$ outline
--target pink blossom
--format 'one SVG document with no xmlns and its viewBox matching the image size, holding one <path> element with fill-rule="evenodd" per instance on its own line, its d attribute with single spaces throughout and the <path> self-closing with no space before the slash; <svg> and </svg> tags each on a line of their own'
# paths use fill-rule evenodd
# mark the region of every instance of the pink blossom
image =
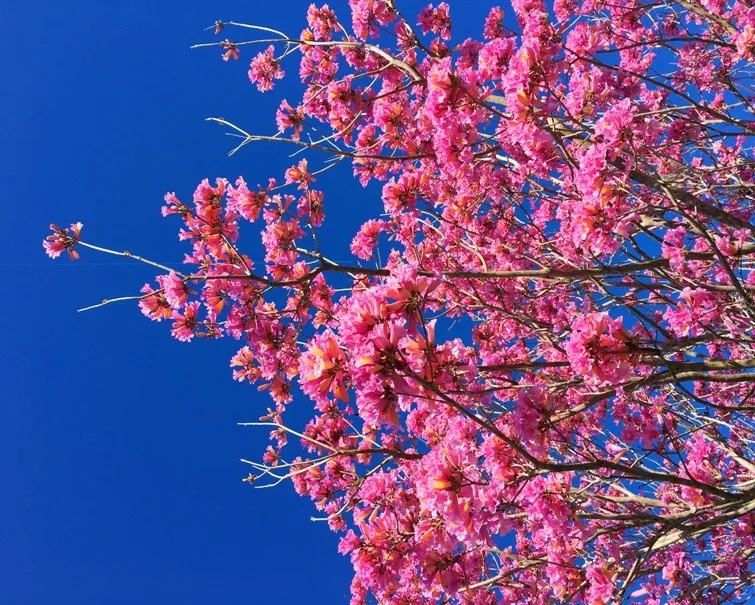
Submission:
<svg viewBox="0 0 755 605">
<path fill-rule="evenodd" d="M 240 368 L 233 370 L 233 378 L 240 382 L 247 381 L 252 383 L 257 381 L 260 377 L 260 369 L 256 367 L 253 353 L 248 346 L 244 346 L 232 357 L 230 365 L 234 368 Z"/>
<path fill-rule="evenodd" d="M 753 51 L 755 50 L 755 26 L 748 24 L 736 37 L 736 47 L 738 55 L 741 59 L 751 59 L 753 55 Z"/>
<path fill-rule="evenodd" d="M 293 130 L 291 137 L 293 140 L 298 141 L 303 128 L 304 120 L 304 111 L 301 106 L 294 108 L 284 99 L 276 113 L 276 121 L 279 132 L 284 133 L 289 129 Z"/>
<path fill-rule="evenodd" d="M 611 580 L 611 574 L 605 566 L 599 566 L 595 563 L 587 567 L 586 575 L 589 585 L 586 594 L 586 602 L 589 605 L 606 605 L 611 599 L 614 593 L 616 587 Z"/>
<path fill-rule="evenodd" d="M 371 219 L 362 225 L 359 231 L 352 241 L 351 246 L 351 251 L 359 258 L 363 260 L 369 260 L 372 256 L 376 247 L 379 234 L 385 230 L 386 226 L 384 221 Z"/>
<path fill-rule="evenodd" d="M 324 396 L 327 392 L 332 392 L 338 398 L 344 401 L 348 400 L 345 382 L 347 377 L 345 356 L 332 332 L 328 331 L 317 336 L 312 340 L 306 352 L 301 356 L 299 369 L 300 379 L 303 391 L 310 396 L 317 398 Z"/>
<path fill-rule="evenodd" d="M 330 40 L 338 23 L 335 12 L 326 4 L 320 7 L 313 4 L 308 7 L 307 17 L 308 24 L 314 35 L 315 40 Z"/>
<path fill-rule="evenodd" d="M 591 313 L 576 318 L 572 324 L 569 338 L 564 345 L 569 361 L 576 372 L 587 380 L 601 385 L 606 384 L 617 385 L 630 374 L 631 347 L 629 335 L 623 327 L 621 318 L 613 319 L 605 313 Z"/>
<path fill-rule="evenodd" d="M 158 290 L 154 290 L 149 284 L 145 284 L 140 291 L 146 295 L 139 299 L 139 307 L 143 314 L 152 320 L 156 321 L 160 321 L 171 318 L 173 314 L 173 309 L 167 299 L 162 289 Z"/>
<path fill-rule="evenodd" d="M 677 547 L 672 554 L 667 555 L 667 561 L 663 568 L 662 574 L 663 578 L 669 582 L 671 586 L 677 586 L 684 575 L 685 571 L 691 566 L 683 549 Z"/>
<path fill-rule="evenodd" d="M 693 289 L 688 287 L 683 289 L 676 308 L 670 306 L 665 313 L 665 318 L 673 331 L 679 336 L 696 336 L 702 333 L 705 326 L 715 322 L 720 314 L 720 309 L 716 295 L 709 291 L 699 288 Z"/>
<path fill-rule="evenodd" d="M 418 24 L 424 33 L 432 32 L 438 34 L 442 40 L 449 40 L 451 37 L 451 30 L 450 7 L 447 2 L 441 2 L 437 7 L 433 7 L 433 5 L 429 5 L 420 11 Z"/>
<path fill-rule="evenodd" d="M 505 15 L 503 10 L 499 7 L 492 8 L 488 14 L 485 21 L 483 34 L 484 38 L 490 40 L 503 37 L 504 33 L 504 28 L 503 23 Z"/>
<path fill-rule="evenodd" d="M 234 187 L 229 185 L 228 192 L 228 196 L 229 204 L 233 210 L 248 221 L 256 221 L 262 209 L 268 201 L 268 194 L 263 191 L 251 192 L 246 183 L 242 177 L 238 177 Z"/>
<path fill-rule="evenodd" d="M 194 301 L 187 304 L 183 312 L 174 311 L 170 317 L 174 320 L 171 334 L 178 340 L 184 342 L 189 342 L 195 336 L 198 325 L 197 315 L 200 305 L 199 301 Z"/>
<path fill-rule="evenodd" d="M 266 50 L 259 53 L 252 59 L 248 75 L 251 82 L 256 85 L 259 91 L 264 92 L 271 90 L 275 80 L 282 79 L 285 74 L 278 61 L 275 57 L 275 49 L 271 44 Z"/>
<path fill-rule="evenodd" d="M 81 231 L 83 224 L 79 222 L 70 225 L 68 228 L 61 228 L 54 224 L 49 225 L 54 234 L 47 237 L 43 242 L 44 249 L 50 258 L 57 258 L 63 251 L 67 252 L 70 259 L 75 260 L 79 259 L 79 254 L 75 247 L 79 240 Z"/>
<path fill-rule="evenodd" d="M 226 40 L 221 43 L 221 46 L 225 52 L 224 52 L 222 57 L 225 62 L 229 61 L 230 59 L 237 60 L 239 59 L 239 50 L 237 45 L 233 43 L 229 40 Z"/>
<path fill-rule="evenodd" d="M 162 288 L 168 302 L 173 309 L 180 309 L 186 305 L 190 292 L 186 282 L 172 270 L 169 274 L 158 280 Z"/>
<path fill-rule="evenodd" d="M 479 52 L 479 67 L 481 74 L 484 79 L 499 79 L 508 70 L 509 62 L 514 51 L 514 44 L 512 39 L 505 39 L 496 37 L 482 46 Z"/>
<path fill-rule="evenodd" d="M 171 192 L 166 194 L 164 198 L 166 203 L 167 204 L 160 209 L 163 216 L 167 216 L 171 214 L 178 214 L 183 218 L 189 215 L 191 211 L 189 207 L 185 205 L 176 197 L 175 193 Z"/>
</svg>

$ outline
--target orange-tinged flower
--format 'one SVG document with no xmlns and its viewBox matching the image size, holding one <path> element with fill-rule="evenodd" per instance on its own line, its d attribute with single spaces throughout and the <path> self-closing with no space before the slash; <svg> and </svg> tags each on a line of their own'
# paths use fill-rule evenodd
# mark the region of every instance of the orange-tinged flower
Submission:
<svg viewBox="0 0 755 605">
<path fill-rule="evenodd" d="M 312 340 L 308 349 L 302 356 L 299 364 L 300 382 L 305 393 L 318 399 L 324 397 L 328 392 L 332 392 L 335 397 L 343 401 L 348 401 L 348 395 L 345 382 L 347 376 L 345 356 L 332 332 L 328 331 L 317 336 Z"/>
<path fill-rule="evenodd" d="M 221 46 L 225 51 L 223 55 L 223 60 L 227 61 L 232 58 L 232 59 L 237 60 L 239 59 L 239 49 L 237 45 L 233 43 L 229 40 L 226 40 L 221 43 Z"/>
<path fill-rule="evenodd" d="M 439 477 L 432 480 L 432 488 L 435 490 L 446 490 L 451 488 L 453 484 L 448 478 L 443 477 Z"/>
</svg>

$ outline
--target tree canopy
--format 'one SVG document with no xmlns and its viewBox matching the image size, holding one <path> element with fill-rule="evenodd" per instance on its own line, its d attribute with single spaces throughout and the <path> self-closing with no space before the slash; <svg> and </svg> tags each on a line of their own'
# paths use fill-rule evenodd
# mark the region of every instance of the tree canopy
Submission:
<svg viewBox="0 0 755 605">
<path fill-rule="evenodd" d="M 748 0 L 554 0 L 513 0 L 510 13 L 492 7 L 477 39 L 455 40 L 449 4 L 430 5 L 411 16 L 392 0 L 351 0 L 340 12 L 312 5 L 299 36 L 256 25 L 217 21 L 215 43 L 226 61 L 252 57 L 247 77 L 263 93 L 298 67 L 302 98 L 280 102 L 273 135 L 252 134 L 233 121 L 214 119 L 240 138 L 236 152 L 256 141 L 284 142 L 303 151 L 284 174 L 250 187 L 242 177 L 201 182 L 190 199 L 167 193 L 162 213 L 178 221 L 189 251 L 182 271 L 82 240 L 82 224 L 53 228 L 44 245 L 51 258 L 89 248 L 150 263 L 161 273 L 132 298 L 149 319 L 168 322 L 176 339 L 232 337 L 241 343 L 231 362 L 234 379 L 257 385 L 271 400 L 256 426 L 269 428 L 271 443 L 246 480 L 259 486 L 291 481 L 297 492 L 311 498 L 353 563 L 352 604 L 497 603 L 706 603 L 745 602 L 752 596 L 755 544 L 755 224 L 753 220 L 755 11 Z M 382 205 L 353 233 L 351 261 L 335 261 L 319 234 L 328 214 L 342 212 L 348 202 L 317 187 L 318 175 L 349 162 L 360 184 L 382 183 Z M 289 420 L 288 408 L 309 403 L 311 419 L 300 426 Z M 242 228 L 259 235 L 265 254 L 246 253 Z"/>
</svg>

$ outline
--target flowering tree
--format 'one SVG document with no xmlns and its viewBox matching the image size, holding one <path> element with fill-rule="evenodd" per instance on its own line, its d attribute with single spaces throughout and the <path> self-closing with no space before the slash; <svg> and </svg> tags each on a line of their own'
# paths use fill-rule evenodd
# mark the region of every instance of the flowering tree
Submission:
<svg viewBox="0 0 755 605">
<path fill-rule="evenodd" d="M 168 193 L 163 211 L 182 222 L 180 237 L 192 246 L 182 273 L 130 254 L 96 247 L 81 240 L 81 224 L 53 229 L 44 246 L 51 257 L 83 247 L 134 257 L 164 271 L 134 299 L 149 319 L 169 321 L 177 339 L 230 336 L 243 344 L 231 361 L 234 378 L 266 389 L 273 402 L 256 426 L 270 427 L 271 444 L 247 481 L 268 484 L 290 479 L 298 493 L 310 496 L 333 530 L 344 533 L 339 550 L 353 561 L 352 603 L 597 603 L 626 601 L 693 603 L 745 602 L 752 596 L 755 544 L 755 226 L 753 222 L 755 10 L 748 0 L 554 0 L 513 0 L 513 17 L 493 7 L 478 40 L 453 41 L 449 5 L 428 6 L 412 19 L 390 0 L 350 0 L 351 18 L 344 22 L 329 7 L 309 7 L 307 28 L 297 38 L 260 26 L 218 22 L 215 28 L 254 38 L 219 42 L 225 60 L 237 59 L 250 43 L 264 47 L 250 62 L 249 80 L 268 92 L 298 55 L 303 98 L 279 104 L 276 135 L 259 137 L 228 121 L 216 120 L 242 137 L 238 149 L 258 140 L 286 141 L 325 163 L 313 170 L 306 158 L 287 169 L 284 180 L 250 188 L 243 178 L 201 182 L 189 204 Z M 318 238 L 326 204 L 315 177 L 338 162 L 347 159 L 360 183 L 381 182 L 383 211 L 362 225 L 352 239 L 353 263 L 333 262 Z M 244 255 L 238 229 L 247 222 L 258 225 L 265 251 L 263 260 Z M 288 423 L 286 409 L 295 396 L 312 402 L 312 419 L 303 427 Z"/>
</svg>

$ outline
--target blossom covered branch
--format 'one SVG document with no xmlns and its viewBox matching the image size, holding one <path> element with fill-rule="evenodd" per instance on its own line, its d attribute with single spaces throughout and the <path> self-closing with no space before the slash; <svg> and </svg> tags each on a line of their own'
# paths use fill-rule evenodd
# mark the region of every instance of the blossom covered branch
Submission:
<svg viewBox="0 0 755 605">
<path fill-rule="evenodd" d="M 49 255 L 77 258 L 82 246 L 150 263 L 162 272 L 135 297 L 145 316 L 170 323 L 176 339 L 232 337 L 241 343 L 231 362 L 234 379 L 258 385 L 273 401 L 255 426 L 269 428 L 271 444 L 246 480 L 264 486 L 287 481 L 315 502 L 353 564 L 352 603 L 581 603 L 599 605 L 642 598 L 644 603 L 742 603 L 752 596 L 755 544 L 755 223 L 753 219 L 755 106 L 755 10 L 742 0 L 639 2 L 513 0 L 511 14 L 491 8 L 479 39 L 455 40 L 449 4 L 429 5 L 412 19 L 392 0 L 349 0 L 350 17 L 342 20 L 329 6 L 309 7 L 306 27 L 298 36 L 238 22 L 216 23 L 214 32 L 240 36 L 198 46 L 218 46 L 226 62 L 259 43 L 247 75 L 261 92 L 271 91 L 296 59 L 304 93 L 298 101 L 281 100 L 273 134 L 254 134 L 228 120 L 213 119 L 241 139 L 234 152 L 260 141 L 287 143 L 309 153 L 276 179 L 251 188 L 243 178 L 203 180 L 188 203 L 170 192 L 161 211 L 181 221 L 179 237 L 190 245 L 184 272 L 82 241 L 80 222 L 66 229 L 55 226 L 44 244 Z M 354 230 L 350 262 L 330 261 L 318 235 L 327 215 L 342 203 L 316 187 L 318 175 L 350 163 L 360 184 L 381 183 L 383 193 L 372 218 Z M 304 427 L 292 426 L 287 409 L 294 398 L 311 403 L 312 418 Z M 241 230 L 256 229 L 265 249 L 260 259 L 245 254 Z"/>
</svg>

